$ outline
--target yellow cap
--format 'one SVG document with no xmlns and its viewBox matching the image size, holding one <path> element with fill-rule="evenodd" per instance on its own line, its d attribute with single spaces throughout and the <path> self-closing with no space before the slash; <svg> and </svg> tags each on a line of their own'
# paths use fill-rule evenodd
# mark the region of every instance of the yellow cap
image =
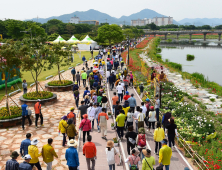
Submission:
<svg viewBox="0 0 222 170">
<path fill-rule="evenodd" d="M 74 107 L 73 107 L 69 109 L 71 110 L 70 111 L 74 110 Z"/>
</svg>

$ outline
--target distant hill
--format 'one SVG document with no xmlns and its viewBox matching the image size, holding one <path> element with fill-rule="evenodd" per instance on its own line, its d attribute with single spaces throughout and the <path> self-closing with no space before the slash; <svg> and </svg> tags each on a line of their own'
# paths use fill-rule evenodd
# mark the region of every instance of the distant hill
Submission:
<svg viewBox="0 0 222 170">
<path fill-rule="evenodd" d="M 132 19 L 140 19 L 158 17 L 166 16 L 149 9 L 145 9 L 137 13 L 133 14 L 129 16 L 123 16 L 119 18 L 116 18 L 104 13 L 100 12 L 96 10 L 91 9 L 87 11 L 77 11 L 70 14 L 66 14 L 59 16 L 54 16 L 47 18 L 38 18 L 29 19 L 37 22 L 37 21 L 41 23 L 45 23 L 49 20 L 53 19 L 57 19 L 62 21 L 66 23 L 68 23 L 71 17 L 72 17 L 75 15 L 81 19 L 79 20 L 98 20 L 100 24 L 101 23 L 105 23 L 106 21 L 110 24 L 121 24 L 130 25 Z M 174 24 L 180 24 L 175 21 L 174 20 Z"/>
<path fill-rule="evenodd" d="M 188 25 L 193 25 L 197 26 L 208 25 L 212 26 L 213 24 L 213 26 L 218 25 L 222 25 L 222 18 L 195 18 L 193 19 L 187 18 L 181 20 L 177 22 L 182 25 L 187 25 L 188 22 L 190 24 Z"/>
</svg>

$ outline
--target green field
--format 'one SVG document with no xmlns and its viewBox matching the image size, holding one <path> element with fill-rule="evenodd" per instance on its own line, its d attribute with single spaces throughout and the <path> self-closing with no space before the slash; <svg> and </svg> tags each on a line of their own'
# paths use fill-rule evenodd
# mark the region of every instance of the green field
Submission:
<svg viewBox="0 0 222 170">
<path fill-rule="evenodd" d="M 51 75 L 55 76 L 58 72 L 57 67 L 56 68 L 55 64 L 51 70 L 42 71 L 38 78 L 39 81 L 44 81 L 46 77 L 47 77 Z M 22 75 L 21 80 L 26 79 L 26 80 L 28 84 L 28 88 L 30 88 L 30 84 L 34 83 L 34 81 L 33 79 L 30 71 L 26 72 L 21 72 Z M 76 64 L 81 63 L 82 63 L 82 61 L 78 54 L 74 54 L 74 62 L 69 66 L 64 66 L 59 69 L 62 70 L 68 70 L 68 68 L 72 66 L 76 66 Z M 81 58 L 84 54 L 86 58 L 88 61 L 90 57 L 91 59 L 91 55 L 89 51 L 81 51 Z M 15 89 L 13 90 L 10 89 L 12 88 L 8 88 L 8 93 L 9 93 L 13 91 L 18 89 L 18 86 L 21 90 L 22 88 L 22 83 L 18 83 L 16 86 L 16 84 L 14 85 Z M 2 99 L 5 94 L 5 89 L 1 89 L 0 92 L 0 99 Z"/>
</svg>

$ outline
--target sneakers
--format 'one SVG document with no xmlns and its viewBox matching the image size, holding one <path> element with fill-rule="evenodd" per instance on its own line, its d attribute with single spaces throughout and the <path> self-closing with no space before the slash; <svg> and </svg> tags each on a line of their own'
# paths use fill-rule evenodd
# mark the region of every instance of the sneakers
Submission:
<svg viewBox="0 0 222 170">
<path fill-rule="evenodd" d="M 100 138 L 105 139 L 105 137 L 102 137 Z"/>
<path fill-rule="evenodd" d="M 106 136 L 104 136 L 104 139 L 107 140 Z"/>
<path fill-rule="evenodd" d="M 45 124 L 40 125 L 43 127 L 44 125 Z"/>
<path fill-rule="evenodd" d="M 98 130 L 98 133 L 100 133 L 100 130 Z"/>
<path fill-rule="evenodd" d="M 36 130 L 38 128 L 36 125 Z"/>
</svg>

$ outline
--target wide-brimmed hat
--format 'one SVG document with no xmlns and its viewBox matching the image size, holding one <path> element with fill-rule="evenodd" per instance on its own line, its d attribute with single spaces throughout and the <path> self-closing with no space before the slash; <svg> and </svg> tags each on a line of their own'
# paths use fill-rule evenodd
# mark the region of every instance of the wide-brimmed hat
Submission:
<svg viewBox="0 0 222 170">
<path fill-rule="evenodd" d="M 112 141 L 107 141 L 107 147 L 108 147 L 112 148 L 114 146 L 114 142 Z"/>
<path fill-rule="evenodd" d="M 42 101 L 39 99 L 37 99 L 37 101 Z"/>
<path fill-rule="evenodd" d="M 146 158 L 147 157 L 149 156 L 149 155 L 147 151 L 147 149 L 143 149 L 142 152 Z M 151 152 L 150 151 L 150 153 L 151 153 Z"/>
<path fill-rule="evenodd" d="M 25 160 L 30 159 L 32 159 L 30 155 L 28 154 L 24 156 L 24 158 Z"/>
<path fill-rule="evenodd" d="M 70 111 L 74 110 L 74 107 L 73 107 L 69 109 L 71 110 Z"/>
<path fill-rule="evenodd" d="M 84 113 L 83 118 L 88 118 L 88 116 L 89 115 L 85 114 Z"/>
<path fill-rule="evenodd" d="M 78 146 L 78 142 L 75 140 L 71 139 L 68 143 L 68 145 L 72 147 L 73 145 L 73 147 L 77 147 Z"/>
<path fill-rule="evenodd" d="M 134 154 L 136 156 L 138 156 L 140 154 L 139 150 L 134 148 L 135 149 L 132 149 L 131 151 L 131 155 Z M 135 150 L 135 153 L 132 153 L 133 151 L 134 150 Z"/>
<path fill-rule="evenodd" d="M 38 139 L 34 138 L 36 139 L 34 139 L 31 141 L 31 145 L 37 145 L 39 143 Z"/>
<path fill-rule="evenodd" d="M 60 119 L 67 120 L 68 120 L 67 116 L 64 116 Z"/>
<path fill-rule="evenodd" d="M 10 155 L 13 159 L 18 157 L 19 155 L 17 151 L 13 151 L 11 155 Z"/>
</svg>

